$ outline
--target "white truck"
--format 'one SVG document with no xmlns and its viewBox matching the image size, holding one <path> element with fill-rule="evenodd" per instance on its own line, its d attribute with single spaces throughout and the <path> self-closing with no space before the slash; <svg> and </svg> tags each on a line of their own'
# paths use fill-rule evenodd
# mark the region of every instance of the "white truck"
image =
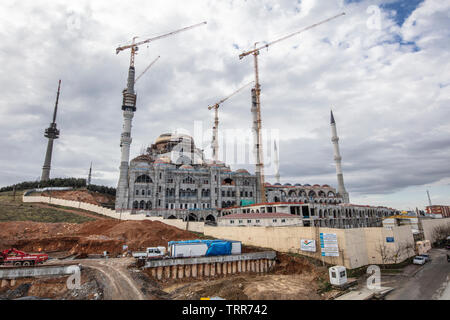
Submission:
<svg viewBox="0 0 450 320">
<path fill-rule="evenodd" d="M 148 247 L 145 252 L 133 252 L 132 255 L 135 258 L 139 260 L 145 260 L 150 259 L 163 258 L 164 257 L 166 252 L 166 248 L 161 246 L 157 246 L 159 247 Z"/>
</svg>

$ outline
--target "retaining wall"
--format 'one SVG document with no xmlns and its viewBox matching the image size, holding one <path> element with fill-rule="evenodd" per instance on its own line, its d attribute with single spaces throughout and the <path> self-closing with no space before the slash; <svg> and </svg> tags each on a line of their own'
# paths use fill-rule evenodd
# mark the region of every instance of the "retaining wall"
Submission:
<svg viewBox="0 0 450 320">
<path fill-rule="evenodd" d="M 153 277 L 159 280 L 164 279 L 202 278 L 206 277 L 225 276 L 228 274 L 245 273 L 249 272 L 258 273 L 265 273 L 271 271 L 275 264 L 276 253 L 273 251 L 268 252 L 261 252 L 249 253 L 238 255 L 203 257 L 176 259 L 151 260 L 146 262 L 145 267 L 149 269 Z"/>
<path fill-rule="evenodd" d="M 441 219 L 421 219 L 421 222 L 424 233 L 424 236 L 425 240 L 430 240 L 431 244 L 432 243 L 436 240 L 433 229 L 436 227 L 441 226 L 450 226 L 450 218 L 443 218 Z"/>
<path fill-rule="evenodd" d="M 380 252 L 380 246 L 382 247 L 392 255 L 397 252 L 399 247 L 408 244 L 414 247 L 414 241 L 410 226 L 395 227 L 391 230 L 384 228 L 366 228 L 344 229 L 323 228 L 311 227 L 215 227 L 205 226 L 203 234 L 214 237 L 240 241 L 244 244 L 273 249 L 282 252 L 290 252 L 312 257 L 323 261 L 328 264 L 337 265 L 343 265 L 348 268 L 352 269 L 371 264 L 382 264 L 383 260 Z M 339 257 L 322 257 L 321 252 L 319 236 L 320 233 L 333 233 L 337 235 L 339 251 Z M 301 240 L 316 240 L 316 252 L 301 251 Z M 398 262 L 414 255 L 413 251 L 405 251 L 397 258 Z M 387 242 L 387 237 L 393 237 L 395 242 Z M 392 261 L 384 261 L 384 263 L 395 263 Z"/>
<path fill-rule="evenodd" d="M 79 269 L 79 265 L 67 265 L 65 266 L 49 266 L 29 267 L 7 268 L 3 268 L 5 267 L 0 268 L 0 279 L 13 279 L 31 277 L 49 276 L 64 275 L 69 275 L 74 274 L 75 270 Z"/>
<path fill-rule="evenodd" d="M 81 209 L 97 213 L 114 219 L 129 220 L 144 220 L 157 221 L 185 230 L 196 232 L 203 233 L 204 229 L 204 222 L 186 222 L 181 219 L 165 219 L 161 217 L 147 217 L 143 214 L 130 214 L 130 212 L 120 212 L 92 204 L 79 201 L 74 201 L 55 198 L 51 197 L 33 196 L 23 196 L 23 202 L 31 203 L 36 202 L 53 204 L 68 207 Z"/>
</svg>

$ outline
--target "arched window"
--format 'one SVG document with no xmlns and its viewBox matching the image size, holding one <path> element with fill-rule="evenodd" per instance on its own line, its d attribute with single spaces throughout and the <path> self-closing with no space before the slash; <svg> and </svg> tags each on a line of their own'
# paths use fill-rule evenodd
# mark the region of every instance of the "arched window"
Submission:
<svg viewBox="0 0 450 320">
<path fill-rule="evenodd" d="M 308 193 L 309 198 L 310 197 L 316 197 L 317 196 L 315 192 L 312 190 Z"/>
<path fill-rule="evenodd" d="M 152 210 L 152 202 L 150 201 L 149 200 L 146 204 L 146 205 L 145 209 L 148 210 Z"/>
<path fill-rule="evenodd" d="M 138 209 L 139 207 L 139 202 L 138 201 L 134 201 L 133 203 L 133 207 L 134 209 Z"/>
<path fill-rule="evenodd" d="M 227 178 L 222 181 L 222 185 L 233 185 L 235 184 L 233 179 L 229 178 Z"/>
<path fill-rule="evenodd" d="M 194 180 L 192 177 L 189 176 L 187 177 L 181 181 L 183 182 L 181 183 L 188 184 L 194 184 L 195 181 Z"/>
<path fill-rule="evenodd" d="M 152 183 L 152 181 L 150 177 L 151 176 L 145 175 L 141 175 L 136 178 L 135 183 Z"/>
<path fill-rule="evenodd" d="M 139 209 L 144 209 L 145 207 L 145 201 L 143 200 L 140 202 Z"/>
</svg>

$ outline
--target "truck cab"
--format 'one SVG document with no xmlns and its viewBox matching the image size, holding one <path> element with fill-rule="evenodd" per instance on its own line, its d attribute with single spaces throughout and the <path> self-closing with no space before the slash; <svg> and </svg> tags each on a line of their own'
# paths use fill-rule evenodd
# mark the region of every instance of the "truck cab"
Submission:
<svg viewBox="0 0 450 320">
<path fill-rule="evenodd" d="M 166 252 L 166 248 L 164 247 L 148 247 L 145 252 L 135 252 L 132 254 L 134 258 L 141 259 L 145 259 L 160 258 L 164 257 Z"/>
<path fill-rule="evenodd" d="M 153 257 L 159 257 L 164 256 L 166 251 L 165 247 L 150 247 L 146 249 L 147 256 L 148 258 Z"/>
</svg>

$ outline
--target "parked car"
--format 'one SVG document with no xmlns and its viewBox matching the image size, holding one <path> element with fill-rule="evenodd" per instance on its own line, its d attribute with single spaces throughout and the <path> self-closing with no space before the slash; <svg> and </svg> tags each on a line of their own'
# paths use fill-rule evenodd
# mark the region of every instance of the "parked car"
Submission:
<svg viewBox="0 0 450 320">
<path fill-rule="evenodd" d="M 447 261 L 450 262 L 450 255 L 448 253 L 447 256 Z"/>
<path fill-rule="evenodd" d="M 425 258 L 426 262 L 432 261 L 432 260 L 429 254 L 420 254 L 422 255 L 418 255 Z"/>
<path fill-rule="evenodd" d="M 422 256 L 415 256 L 413 260 L 413 264 L 415 264 L 422 265 L 426 263 L 426 259 Z"/>
</svg>

